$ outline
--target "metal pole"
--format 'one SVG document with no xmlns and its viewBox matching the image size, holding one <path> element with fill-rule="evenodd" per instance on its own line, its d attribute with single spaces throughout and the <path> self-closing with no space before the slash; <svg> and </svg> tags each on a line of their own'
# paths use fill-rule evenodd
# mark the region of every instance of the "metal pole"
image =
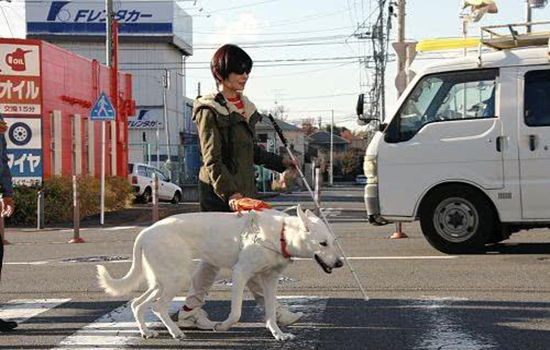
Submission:
<svg viewBox="0 0 550 350">
<path fill-rule="evenodd" d="M 163 97 L 164 123 L 166 140 L 167 146 L 167 159 L 166 163 L 169 170 L 170 170 L 169 166 L 171 161 L 170 138 L 169 125 L 168 117 L 167 102 L 167 91 L 170 87 L 170 76 L 169 72 L 166 68 L 165 71 L 164 80 Z"/>
<path fill-rule="evenodd" d="M 156 161 L 157 168 L 160 168 L 160 153 L 159 149 L 160 145 L 159 146 L 160 132 L 159 125 L 160 121 L 158 120 L 157 119 L 156 128 L 156 157 L 157 163 Z"/>
<path fill-rule="evenodd" d="M 318 203 L 320 204 L 320 199 L 321 179 L 321 175 L 320 168 L 314 168 L 315 176 L 314 175 L 315 193 L 314 200 Z M 316 214 L 316 215 L 320 216 L 320 210 L 317 206 L 315 210 Z"/>
<path fill-rule="evenodd" d="M 157 222 L 159 219 L 159 208 L 158 191 L 159 187 L 158 178 L 155 172 L 153 175 L 153 188 L 152 197 L 153 203 L 153 223 Z"/>
<path fill-rule="evenodd" d="M 330 179 L 330 186 L 333 186 L 333 157 L 334 131 L 334 110 L 332 110 L 330 134 L 330 173 L 329 171 Z"/>
<path fill-rule="evenodd" d="M 101 191 L 100 214 L 100 225 L 104 225 L 105 207 L 105 178 L 106 156 L 106 125 L 105 121 L 102 121 L 102 149 L 101 180 Z"/>
<path fill-rule="evenodd" d="M 530 5 L 528 0 L 526 0 L 526 21 L 527 23 L 531 23 L 532 21 L 532 9 Z M 527 25 L 527 33 L 531 33 L 532 31 L 532 27 L 531 25 Z"/>
<path fill-rule="evenodd" d="M 79 200 L 79 196 L 77 182 L 77 176 L 73 174 L 73 215 L 74 229 L 73 238 L 68 243 L 84 243 L 84 240 L 79 236 L 80 230 L 80 216 L 79 209 L 80 205 Z"/>
<path fill-rule="evenodd" d="M 39 192 L 38 190 L 37 205 L 37 230 L 44 229 L 44 192 L 45 191 L 41 190 Z"/>
</svg>

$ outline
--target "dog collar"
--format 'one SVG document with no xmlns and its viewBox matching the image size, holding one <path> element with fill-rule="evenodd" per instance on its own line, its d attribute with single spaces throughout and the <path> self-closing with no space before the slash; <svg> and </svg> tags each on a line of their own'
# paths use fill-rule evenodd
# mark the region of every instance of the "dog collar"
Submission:
<svg viewBox="0 0 550 350">
<path fill-rule="evenodd" d="M 284 222 L 282 227 L 281 234 L 281 239 L 280 237 L 281 245 L 281 252 L 282 256 L 286 259 L 290 259 L 291 257 L 287 250 L 287 243 L 285 237 L 285 227 Z"/>
</svg>

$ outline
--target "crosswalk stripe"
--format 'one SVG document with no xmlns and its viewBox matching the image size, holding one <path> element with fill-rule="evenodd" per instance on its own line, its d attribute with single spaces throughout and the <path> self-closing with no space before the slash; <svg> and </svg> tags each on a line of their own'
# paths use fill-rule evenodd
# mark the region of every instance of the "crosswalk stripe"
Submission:
<svg viewBox="0 0 550 350">
<path fill-rule="evenodd" d="M 98 350 L 118 350 L 125 349 L 140 342 L 141 338 L 138 328 L 131 310 L 130 301 L 104 315 L 61 341 L 53 350 Z M 320 334 L 318 328 L 307 325 L 321 323 L 328 298 L 301 296 L 278 296 L 280 304 L 288 306 L 293 312 L 305 312 L 304 320 L 300 321 L 300 338 L 309 340 L 301 342 L 301 350 L 315 349 Z M 145 318 L 150 328 L 160 327 L 162 333 L 167 331 L 152 312 L 147 312 Z M 185 301 L 185 297 L 177 297 L 171 304 L 169 313 L 173 313 L 180 309 Z M 247 322 L 236 325 L 235 328 L 245 327 L 250 328 L 265 328 L 264 322 L 251 323 Z M 263 310 L 259 308 L 254 308 L 255 319 L 263 320 Z M 257 340 L 262 342 L 266 340 L 262 337 Z M 306 336 L 305 331 L 314 332 Z M 266 334 L 266 338 L 270 339 L 271 335 Z M 280 345 L 276 343 L 278 350 Z"/>
<path fill-rule="evenodd" d="M 118 350 L 126 348 L 126 346 L 139 341 L 141 337 L 131 309 L 131 302 L 129 302 L 104 315 L 75 333 L 61 341 L 59 345 L 53 349 L 60 350 L 72 350 L 76 349 L 83 350 L 96 350 L 99 348 L 102 350 Z M 183 306 L 185 298 L 179 297 L 172 302 L 170 309 L 170 313 L 174 312 Z M 149 311 L 145 317 L 145 322 L 158 322 L 158 319 Z"/>
<path fill-rule="evenodd" d="M 12 300 L 8 302 L 0 307 L 0 319 L 5 319 L 21 323 L 29 319 L 47 311 L 71 300 L 72 299 L 18 299 L 16 300 Z"/>
</svg>

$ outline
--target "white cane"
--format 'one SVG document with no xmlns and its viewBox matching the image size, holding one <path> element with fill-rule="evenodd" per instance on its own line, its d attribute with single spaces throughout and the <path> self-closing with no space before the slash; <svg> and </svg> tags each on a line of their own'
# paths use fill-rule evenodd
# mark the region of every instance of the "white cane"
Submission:
<svg viewBox="0 0 550 350">
<path fill-rule="evenodd" d="M 369 299 L 355 271 L 350 263 L 339 242 L 339 241 L 327 219 L 320 205 L 315 197 L 313 192 L 303 173 L 299 167 L 296 167 L 302 180 L 311 196 L 314 203 L 327 227 L 332 235 L 337 246 L 359 287 L 364 297 L 365 302 L 369 300 Z M 269 114 L 268 117 L 273 125 L 275 130 L 279 136 L 291 158 L 294 162 L 296 159 L 289 146 L 288 147 L 288 142 L 281 129 L 271 114 Z"/>
</svg>

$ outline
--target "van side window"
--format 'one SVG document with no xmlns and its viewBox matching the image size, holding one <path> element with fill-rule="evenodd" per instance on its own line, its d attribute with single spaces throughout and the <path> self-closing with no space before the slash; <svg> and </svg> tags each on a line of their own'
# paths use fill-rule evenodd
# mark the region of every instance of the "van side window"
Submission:
<svg viewBox="0 0 550 350">
<path fill-rule="evenodd" d="M 496 117 L 495 105 L 498 69 L 482 70 L 455 72 L 430 75 L 425 77 L 420 81 L 407 98 L 397 115 L 392 122 L 388 132 L 392 132 L 391 139 L 398 138 L 392 142 L 407 141 L 414 137 L 423 126 L 430 123 Z"/>
<path fill-rule="evenodd" d="M 550 70 L 538 70 L 529 72 L 525 75 L 524 108 L 524 116 L 525 124 L 533 127 L 550 126 Z"/>
</svg>

